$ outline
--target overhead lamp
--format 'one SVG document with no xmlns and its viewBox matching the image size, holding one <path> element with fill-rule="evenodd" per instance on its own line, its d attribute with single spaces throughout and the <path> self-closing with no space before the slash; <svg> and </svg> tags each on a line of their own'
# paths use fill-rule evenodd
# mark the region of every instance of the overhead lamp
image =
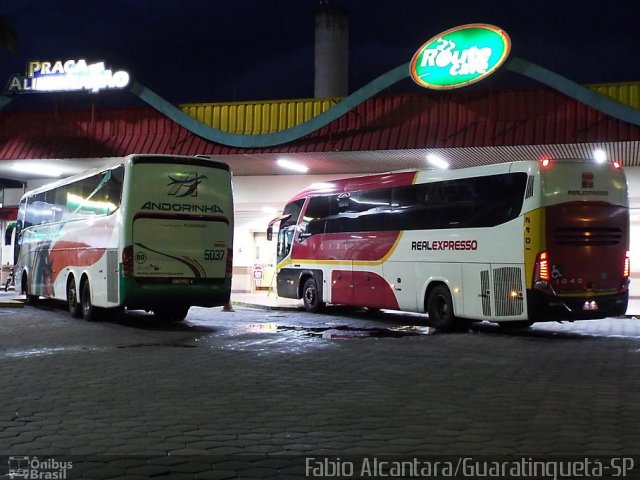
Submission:
<svg viewBox="0 0 640 480">
<path fill-rule="evenodd" d="M 598 163 L 605 163 L 607 160 L 607 156 L 606 152 L 602 149 L 598 149 L 594 150 L 593 155 L 594 160 Z"/>
<path fill-rule="evenodd" d="M 280 167 L 294 171 L 302 173 L 308 173 L 309 168 L 304 165 L 289 160 L 283 159 L 277 159 L 277 163 Z"/>
<path fill-rule="evenodd" d="M 448 169 L 449 167 L 449 162 L 448 162 L 439 156 L 434 154 L 428 154 L 426 157 L 428 163 L 433 166 L 440 169 Z"/>
<path fill-rule="evenodd" d="M 60 177 L 63 173 L 60 169 L 56 167 L 49 164 L 18 162 L 12 166 L 13 170 L 23 173 L 35 174 L 39 176 L 48 177 Z"/>
</svg>

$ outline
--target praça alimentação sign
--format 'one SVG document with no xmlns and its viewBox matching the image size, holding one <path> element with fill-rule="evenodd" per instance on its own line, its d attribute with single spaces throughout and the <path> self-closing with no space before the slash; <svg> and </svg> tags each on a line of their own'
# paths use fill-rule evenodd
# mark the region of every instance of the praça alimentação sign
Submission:
<svg viewBox="0 0 640 480">
<path fill-rule="evenodd" d="M 452 28 L 433 37 L 421 46 L 419 50 L 414 54 L 410 64 L 410 72 L 414 81 L 424 87 L 434 89 L 451 89 L 465 86 L 478 81 L 494 72 L 506 59 L 510 51 L 511 44 L 509 36 L 501 29 L 495 26 L 486 24 L 470 24 Z"/>
<path fill-rule="evenodd" d="M 66 92 L 83 90 L 96 93 L 102 90 L 124 88 L 129 84 L 130 78 L 129 73 L 123 70 L 114 71 L 105 67 L 105 62 L 88 63 L 83 59 L 78 60 L 62 60 L 46 61 L 34 60 L 27 63 L 26 76 L 14 75 L 9 81 L 6 88 L 6 93 Z"/>
</svg>

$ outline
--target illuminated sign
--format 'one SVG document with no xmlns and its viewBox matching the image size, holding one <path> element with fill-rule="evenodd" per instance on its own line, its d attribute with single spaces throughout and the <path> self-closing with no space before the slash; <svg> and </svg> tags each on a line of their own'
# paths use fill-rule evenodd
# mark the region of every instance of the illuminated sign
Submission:
<svg viewBox="0 0 640 480">
<path fill-rule="evenodd" d="M 88 91 L 92 93 L 97 93 L 102 90 L 113 89 L 121 89 L 129 85 L 130 77 L 128 72 L 122 70 L 114 71 L 105 68 L 104 62 L 88 64 L 85 59 L 78 60 L 32 61 L 27 62 L 26 76 L 14 75 L 7 84 L 6 93 L 28 93 L 51 92 Z"/>
<path fill-rule="evenodd" d="M 478 81 L 494 72 L 506 59 L 510 51 L 511 42 L 508 35 L 500 28 L 486 24 L 470 24 L 450 29 L 433 37 L 419 48 L 411 60 L 410 67 L 411 76 L 416 83 L 424 87 L 434 89 L 450 89 L 462 87 Z"/>
</svg>

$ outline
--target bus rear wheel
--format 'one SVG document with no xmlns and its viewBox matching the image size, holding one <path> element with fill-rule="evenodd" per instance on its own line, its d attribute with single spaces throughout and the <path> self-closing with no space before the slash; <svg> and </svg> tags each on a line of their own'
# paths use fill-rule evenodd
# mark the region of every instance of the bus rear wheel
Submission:
<svg viewBox="0 0 640 480">
<path fill-rule="evenodd" d="M 448 288 L 443 285 L 437 285 L 430 292 L 427 299 L 427 311 L 429 318 L 428 324 L 438 330 L 451 330 L 454 328 L 456 319 L 455 319 L 451 294 Z"/>
<path fill-rule="evenodd" d="M 78 294 L 75 279 L 71 277 L 68 284 L 67 291 L 67 298 L 68 308 L 70 315 L 74 318 L 81 318 L 83 315 L 83 311 L 82 306 L 78 300 Z"/>
<path fill-rule="evenodd" d="M 91 292 L 89 282 L 87 279 L 82 286 L 81 302 L 82 314 L 84 320 L 89 321 L 97 321 L 99 318 L 99 314 L 96 307 L 92 305 L 91 298 Z"/>
<path fill-rule="evenodd" d="M 320 299 L 318 287 L 315 278 L 308 278 L 305 282 L 303 288 L 302 294 L 303 304 L 306 311 L 311 312 L 318 312 L 325 305 Z"/>
</svg>

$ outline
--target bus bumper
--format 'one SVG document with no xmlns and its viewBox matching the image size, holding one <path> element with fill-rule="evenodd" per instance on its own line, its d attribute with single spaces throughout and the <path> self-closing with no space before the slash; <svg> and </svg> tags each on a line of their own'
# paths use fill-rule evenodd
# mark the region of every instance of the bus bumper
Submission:
<svg viewBox="0 0 640 480">
<path fill-rule="evenodd" d="M 120 286 L 120 293 L 121 305 L 131 309 L 139 309 L 152 310 L 159 307 L 180 305 L 189 306 L 200 306 L 207 307 L 222 306 L 230 302 L 231 279 L 227 278 L 213 282 L 178 285 L 168 282 L 155 281 L 151 282 L 142 282 L 130 277 L 121 277 Z"/>
<path fill-rule="evenodd" d="M 600 318 L 621 316 L 625 314 L 628 306 L 628 291 L 623 293 L 604 295 L 570 297 L 550 296 L 536 290 L 527 290 L 529 320 L 536 322 L 566 320 L 596 319 Z"/>
</svg>

